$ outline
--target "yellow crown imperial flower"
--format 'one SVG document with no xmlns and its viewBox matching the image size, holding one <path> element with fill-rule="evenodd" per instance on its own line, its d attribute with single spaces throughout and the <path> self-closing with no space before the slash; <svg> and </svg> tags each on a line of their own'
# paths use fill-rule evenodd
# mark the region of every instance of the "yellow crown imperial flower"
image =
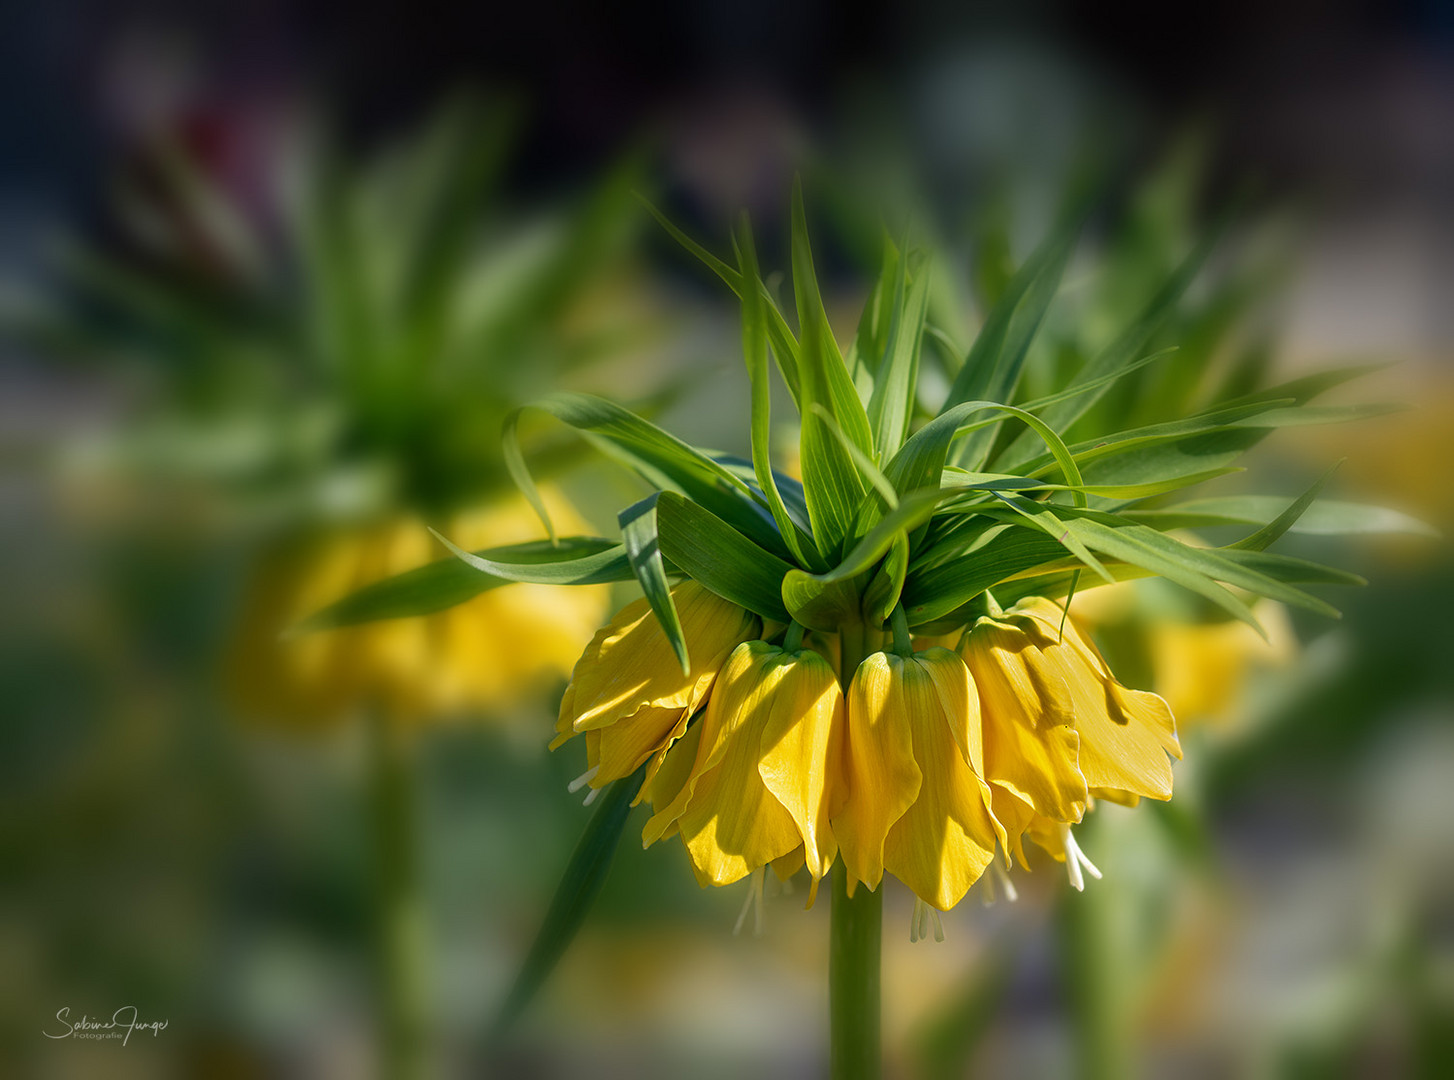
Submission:
<svg viewBox="0 0 1454 1080">
<path fill-rule="evenodd" d="M 833 824 L 850 878 L 850 889 L 859 882 L 876 890 L 886 870 L 902 880 L 923 902 L 944 911 L 956 904 L 993 860 L 997 842 L 1003 845 L 1007 835 L 991 811 L 992 792 L 985 781 L 979 698 L 964 662 L 952 651 L 935 646 L 910 656 L 874 652 L 860 664 L 851 683 L 848 702 L 847 779 L 850 797 Z"/>
<path fill-rule="evenodd" d="M 670 643 L 643 598 L 628 605 L 598 631 L 577 662 L 561 704 L 553 750 L 578 733 L 586 733 L 588 768 L 584 782 L 596 789 L 628 775 L 650 759 L 652 775 L 660 768 L 666 750 L 685 733 L 690 718 L 703 705 L 724 661 L 739 643 L 757 636 L 762 626 L 757 616 L 717 596 L 694 581 L 685 581 L 671 590 L 691 656 L 691 670 L 684 674 Z"/>
<path fill-rule="evenodd" d="M 1065 614 L 1060 604 L 1032 596 L 1009 610 L 1005 615 L 1021 628 L 1064 679 L 1072 696 L 1075 727 L 1080 736 L 1079 766 L 1092 795 L 1134 805 L 1139 796 L 1168 801 L 1172 794 L 1172 770 L 1168 756 L 1182 758 L 1173 715 L 1165 700 L 1153 693 L 1126 688 L 1116 679 L 1098 650 Z"/>
<path fill-rule="evenodd" d="M 814 651 L 781 648 L 759 640 L 738 645 L 723 667 L 702 720 L 671 750 L 650 795 L 657 810 L 643 833 L 648 845 L 673 831 L 681 834 L 700 884 L 726 885 L 778 859 L 797 868 L 805 863 L 815 882 L 827 873 L 837 849 L 828 820 L 842 791 L 840 763 L 844 707 L 841 689 L 831 665 Z"/>
</svg>

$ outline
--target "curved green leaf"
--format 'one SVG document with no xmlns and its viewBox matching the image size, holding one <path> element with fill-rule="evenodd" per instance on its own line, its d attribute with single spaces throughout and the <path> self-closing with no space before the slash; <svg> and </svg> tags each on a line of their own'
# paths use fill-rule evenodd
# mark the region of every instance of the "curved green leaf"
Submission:
<svg viewBox="0 0 1454 1080">
<path fill-rule="evenodd" d="M 608 539 L 589 537 L 561 538 L 556 544 L 542 541 L 485 549 L 469 555 L 474 564 L 451 556 L 366 586 L 303 620 L 290 634 L 306 633 L 381 620 L 431 614 L 463 603 L 487 590 L 518 581 L 541 581 L 554 584 L 590 584 L 630 580 L 631 568 L 622 546 Z M 445 541 L 452 551 L 460 550 Z"/>
</svg>

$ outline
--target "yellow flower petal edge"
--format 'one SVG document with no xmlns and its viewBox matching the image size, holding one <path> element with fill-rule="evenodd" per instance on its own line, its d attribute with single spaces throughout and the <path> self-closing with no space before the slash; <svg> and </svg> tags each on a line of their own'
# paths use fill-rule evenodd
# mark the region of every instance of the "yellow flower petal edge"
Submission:
<svg viewBox="0 0 1454 1080">
<path fill-rule="evenodd" d="M 681 835 L 701 884 L 729 884 L 802 848 L 814 877 L 821 877 L 832 857 L 832 839 L 827 823 L 831 794 L 838 782 L 829 766 L 842 715 L 841 699 L 829 665 L 813 652 L 789 652 L 757 640 L 738 645 L 724 665 L 700 725 L 699 743 L 691 772 L 669 803 L 661 807 L 648 823 L 642 839 L 649 845 L 673 828 Z M 658 776 L 674 777 L 681 769 L 671 753 Z M 669 780 L 659 786 L 665 795 Z"/>
<path fill-rule="evenodd" d="M 982 714 L 985 780 L 1015 796 L 1036 813 L 1056 821 L 1079 821 L 1085 810 L 1088 786 L 1078 767 L 1079 740 L 1073 725 L 1072 696 L 1064 678 L 1039 648 L 1040 639 L 1015 623 L 992 617 L 977 620 L 959 650 L 978 688 Z"/>
<path fill-rule="evenodd" d="M 1039 597 L 1027 599 L 1006 612 L 1004 616 L 1037 640 L 1037 647 L 1066 681 L 1071 693 L 1075 727 L 1080 736 L 1079 766 L 1088 786 L 1122 802 L 1132 795 L 1167 800 L 1172 794 L 1172 769 L 1167 755 L 1180 759 L 1181 753 L 1172 712 L 1163 699 L 1149 692 L 1128 689 L 1116 680 L 1097 648 L 1081 633 L 1072 619 L 1064 619 L 1062 606 Z"/>
<path fill-rule="evenodd" d="M 903 659 L 880 652 L 868 655 L 857 668 L 849 688 L 847 707 L 845 771 L 847 794 L 842 810 L 831 819 L 847 873 L 850 892 L 860 882 L 876 890 L 884 872 L 884 846 L 890 829 L 917 799 L 924 776 L 914 755 L 912 733 L 904 715 Z"/>
<path fill-rule="evenodd" d="M 684 581 L 672 590 L 692 661 L 691 673 L 684 675 L 666 636 L 643 598 L 628 605 L 594 636 L 576 665 L 562 701 L 553 749 L 578 732 L 598 732 L 597 738 L 588 740 L 588 761 L 595 772 L 589 783 L 596 788 L 627 775 L 654 756 L 653 771 L 661 766 L 663 752 L 684 733 L 688 720 L 706 699 L 724 661 L 736 645 L 760 632 L 760 620 L 745 609 L 722 599 L 694 581 Z"/>
<path fill-rule="evenodd" d="M 932 647 L 909 658 L 889 657 L 890 665 L 897 670 L 899 721 L 911 732 L 912 750 L 922 777 L 917 798 L 889 829 L 884 845 L 884 866 L 926 903 L 943 911 L 955 906 L 993 860 L 997 846 L 1006 844 L 1005 832 L 991 811 L 991 789 L 973 768 L 962 739 L 968 731 L 978 729 L 979 702 L 964 661 L 948 648 Z"/>
</svg>

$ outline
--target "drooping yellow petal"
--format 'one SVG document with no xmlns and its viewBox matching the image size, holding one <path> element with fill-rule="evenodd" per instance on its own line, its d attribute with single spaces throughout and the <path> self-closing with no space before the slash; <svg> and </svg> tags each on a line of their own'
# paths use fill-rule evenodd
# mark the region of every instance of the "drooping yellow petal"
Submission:
<svg viewBox="0 0 1454 1080">
<path fill-rule="evenodd" d="M 851 885 L 860 881 L 872 889 L 878 888 L 884 869 L 884 845 L 889 831 L 919 795 L 923 775 L 914 757 L 912 735 L 903 710 L 903 659 L 879 652 L 869 655 L 856 670 L 848 692 L 846 734 L 846 798 L 842 810 L 831 819 Z"/>
<path fill-rule="evenodd" d="M 568 695 L 563 699 L 560 726 L 568 724 L 575 733 L 608 726 L 635 715 L 643 707 L 693 711 L 704 699 L 724 659 L 737 644 L 757 634 L 760 621 L 745 609 L 722 599 L 694 581 L 684 581 L 672 590 L 690 655 L 692 671 L 684 675 L 668 640 L 644 598 L 629 604 L 596 634 L 575 666 Z"/>
<path fill-rule="evenodd" d="M 1036 812 L 1057 821 L 1079 821 L 1084 812 L 1087 795 L 1086 782 L 1077 766 L 1078 738 L 1072 723 L 1072 697 L 1065 681 L 1037 646 L 1038 640 L 1018 625 L 996 618 L 979 618 L 962 644 L 962 655 L 979 690 L 983 725 L 985 779 L 1010 791 Z"/>
<path fill-rule="evenodd" d="M 780 679 L 771 714 L 761 737 L 759 773 L 765 785 L 794 818 L 805 846 L 805 861 L 815 880 L 825 875 L 836 847 L 829 822 L 833 801 L 842 789 L 844 703 L 838 680 L 828 662 L 815 652 L 782 653 Z"/>
<path fill-rule="evenodd" d="M 1117 681 L 1099 652 L 1068 618 L 1061 637 L 1062 608 L 1043 598 L 1029 598 L 1005 614 L 1037 639 L 1038 647 L 1070 687 L 1075 726 L 1080 736 L 1079 766 L 1090 788 L 1164 800 L 1172 796 L 1172 771 L 1167 755 L 1181 758 L 1173 716 L 1165 701 L 1153 693 L 1127 689 Z"/>
<path fill-rule="evenodd" d="M 704 884 L 726 885 L 793 851 L 805 840 L 793 816 L 769 790 L 759 771 L 764 733 L 780 713 L 795 720 L 794 711 L 801 703 L 793 687 L 803 662 L 764 642 L 752 641 L 739 645 L 728 659 L 703 717 L 701 741 L 693 771 L 677 797 L 648 823 L 648 832 L 663 831 L 674 820 L 689 853 L 698 879 Z"/>
<path fill-rule="evenodd" d="M 913 755 L 923 776 L 916 799 L 889 829 L 884 846 L 884 866 L 927 903 L 945 911 L 958 902 L 993 860 L 997 842 L 1004 842 L 1004 832 L 991 814 L 991 789 L 974 771 L 956 733 L 979 725 L 969 716 L 973 700 L 966 694 L 956 698 L 942 692 L 941 687 L 958 685 L 965 666 L 960 657 L 944 648 L 931 648 L 910 658 L 890 657 L 898 662 L 899 687 L 897 697 L 898 721 L 911 731 Z"/>
</svg>

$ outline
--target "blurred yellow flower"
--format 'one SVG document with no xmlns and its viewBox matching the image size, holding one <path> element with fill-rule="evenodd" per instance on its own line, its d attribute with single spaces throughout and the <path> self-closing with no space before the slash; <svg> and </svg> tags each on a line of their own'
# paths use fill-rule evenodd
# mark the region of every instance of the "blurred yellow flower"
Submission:
<svg viewBox="0 0 1454 1080">
<path fill-rule="evenodd" d="M 263 566 L 250 589 L 224 675 L 232 697 L 248 719 L 299 729 L 324 730 L 365 711 L 378 710 L 397 723 L 414 726 L 428 719 L 471 711 L 498 717 L 550 679 L 563 677 L 605 610 L 608 594 L 604 585 L 566 591 L 543 585 L 513 584 L 491 589 L 460 605 L 427 617 L 393 619 L 285 639 L 282 634 L 295 623 L 362 587 L 444 556 L 423 523 L 414 517 L 399 517 L 368 526 L 336 530 L 283 545 Z M 540 523 L 522 497 L 516 497 L 457 516 L 445 530 L 467 548 L 538 539 Z M 551 512 L 567 531 L 589 531 L 564 499 L 547 489 Z"/>
<path fill-rule="evenodd" d="M 944 911 L 956 904 L 994 858 L 997 843 L 1004 844 L 1006 834 L 991 812 L 991 790 L 982 778 L 984 750 L 979 723 L 979 700 L 965 664 L 956 654 L 944 648 L 932 648 L 907 657 L 877 652 L 864 659 L 850 685 L 848 709 L 847 802 L 832 822 L 849 876 L 850 889 L 860 882 L 876 890 L 886 869 L 906 884 L 921 901 Z"/>
<path fill-rule="evenodd" d="M 690 741 L 684 739 L 669 756 L 692 761 L 690 772 L 667 802 L 671 788 L 662 783 L 651 795 L 658 809 L 643 834 L 647 845 L 671 831 L 679 831 L 701 884 L 727 885 L 768 864 L 799 852 L 815 881 L 824 877 L 837 851 L 828 819 L 842 787 L 840 760 L 843 720 L 843 698 L 835 673 L 823 658 L 811 650 L 786 650 L 757 640 L 738 644 L 720 673 L 704 716 Z"/>
<path fill-rule="evenodd" d="M 685 675 L 668 640 L 644 598 L 629 604 L 594 635 L 576 663 L 561 704 L 553 750 L 576 734 L 586 734 L 588 770 L 582 781 L 595 789 L 629 775 L 649 759 L 648 784 L 662 764 L 668 748 L 685 733 L 689 720 L 704 703 L 723 663 L 739 643 L 757 637 L 762 625 L 757 617 L 689 580 L 671 589 L 691 657 L 691 672 Z"/>
<path fill-rule="evenodd" d="M 1269 635 L 1265 641 L 1247 623 L 1232 619 L 1210 623 L 1158 622 L 1150 632 L 1150 646 L 1156 689 L 1182 721 L 1224 725 L 1236 719 L 1236 710 L 1252 671 L 1258 667 L 1283 667 L 1297 654 L 1296 640 L 1286 609 L 1276 601 L 1263 601 L 1255 605 L 1252 611 Z"/>
</svg>

